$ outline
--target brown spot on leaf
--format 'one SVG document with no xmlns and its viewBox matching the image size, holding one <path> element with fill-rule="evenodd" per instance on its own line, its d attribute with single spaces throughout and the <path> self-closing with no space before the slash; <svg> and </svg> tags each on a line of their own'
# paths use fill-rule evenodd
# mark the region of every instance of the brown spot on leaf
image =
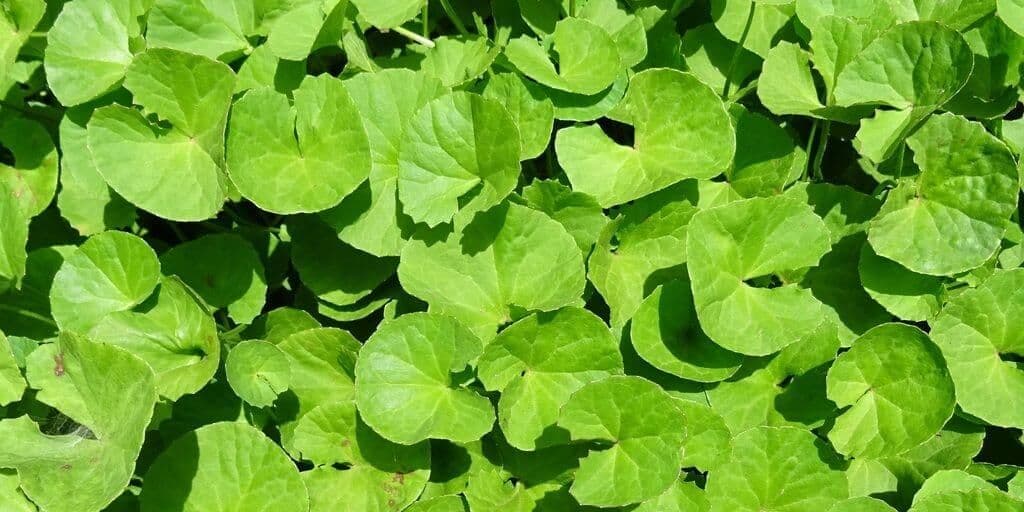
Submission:
<svg viewBox="0 0 1024 512">
<path fill-rule="evenodd" d="M 55 367 L 54 365 L 54 375 L 59 378 L 65 374 L 65 370 L 63 356 L 60 352 L 54 356 Z"/>
<path fill-rule="evenodd" d="M 66 464 L 61 465 L 61 469 L 66 471 L 71 469 L 73 467 L 69 464 L 68 464 L 64 463 Z"/>
</svg>

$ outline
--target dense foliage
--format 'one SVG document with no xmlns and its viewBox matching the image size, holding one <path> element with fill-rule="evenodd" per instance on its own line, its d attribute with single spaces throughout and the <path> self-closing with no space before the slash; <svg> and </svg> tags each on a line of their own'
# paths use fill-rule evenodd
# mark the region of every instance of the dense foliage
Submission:
<svg viewBox="0 0 1024 512">
<path fill-rule="evenodd" d="M 642 512 L 1021 512 L 1024 501 L 1024 240 L 1019 159 L 1024 148 L 1020 74 L 1024 57 L 1024 0 L 1 0 L 0 9 L 0 509 L 6 512 L 496 512 L 612 510 Z"/>
</svg>

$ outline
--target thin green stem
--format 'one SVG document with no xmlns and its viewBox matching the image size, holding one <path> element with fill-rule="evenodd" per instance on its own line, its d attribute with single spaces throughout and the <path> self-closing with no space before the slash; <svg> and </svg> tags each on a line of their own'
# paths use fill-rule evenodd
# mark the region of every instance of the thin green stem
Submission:
<svg viewBox="0 0 1024 512">
<path fill-rule="evenodd" d="M 422 35 L 425 39 L 429 39 L 429 0 L 424 0 L 424 4 L 422 12 Z"/>
<path fill-rule="evenodd" d="M 432 49 L 436 46 L 433 41 L 407 29 L 399 26 L 392 29 L 397 33 L 417 43 Z"/>
<path fill-rule="evenodd" d="M 188 240 L 187 238 L 178 225 L 174 222 L 166 222 L 166 224 L 173 233 L 179 240 L 180 242 L 184 242 Z"/>
<path fill-rule="evenodd" d="M 575 17 L 576 15 L 576 4 L 575 0 L 569 0 L 569 13 L 568 13 L 570 17 Z"/>
<path fill-rule="evenodd" d="M 814 119 L 810 133 L 807 140 L 807 154 L 812 155 L 815 148 L 814 146 L 816 141 L 819 128 L 820 120 Z M 809 161 L 801 176 L 801 180 L 804 180 L 809 175 L 811 167 L 813 166 L 813 161 Z"/>
<path fill-rule="evenodd" d="M 725 78 L 725 84 L 723 89 L 722 98 L 726 101 L 729 97 L 729 92 L 731 85 L 732 76 L 740 54 L 743 49 L 743 45 L 748 37 L 751 27 L 756 8 L 758 4 L 757 2 L 752 2 L 750 8 L 740 40 L 736 43 L 736 47 L 733 52 Z"/>
<path fill-rule="evenodd" d="M 823 123 L 823 127 L 819 135 L 819 141 L 816 147 L 812 170 L 814 178 L 818 181 L 823 181 L 822 163 L 827 147 L 831 129 L 831 121 L 827 120 Z"/>
<path fill-rule="evenodd" d="M 459 33 L 463 36 L 467 37 L 471 35 L 457 13 L 452 7 L 449 0 L 440 0 L 443 9 L 448 17 L 452 22 Z"/>
<path fill-rule="evenodd" d="M 903 169 L 904 163 L 904 159 L 906 144 L 902 142 L 898 151 L 897 158 L 897 166 L 895 179 L 897 180 L 901 177 Z"/>
</svg>

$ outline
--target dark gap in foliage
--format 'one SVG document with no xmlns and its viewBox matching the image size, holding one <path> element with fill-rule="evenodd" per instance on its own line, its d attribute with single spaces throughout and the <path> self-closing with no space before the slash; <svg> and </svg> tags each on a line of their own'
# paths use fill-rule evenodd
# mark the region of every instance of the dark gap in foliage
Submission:
<svg viewBox="0 0 1024 512">
<path fill-rule="evenodd" d="M 618 144 L 631 147 L 635 144 L 635 130 L 633 126 L 606 118 L 601 118 L 596 122 L 610 138 Z"/>
<path fill-rule="evenodd" d="M 761 288 L 772 289 L 780 287 L 784 284 L 781 278 L 774 274 L 768 274 L 770 275 L 760 276 L 744 280 L 744 284 L 756 288 Z"/>
<path fill-rule="evenodd" d="M 1006 352 L 1008 353 L 1000 353 L 999 355 L 1001 360 L 1008 363 L 1013 363 L 1019 365 L 1024 364 L 1024 354 L 1020 354 L 1012 353 Z"/>
<path fill-rule="evenodd" d="M 1018 120 L 1024 117 L 1024 103 L 1018 102 L 1008 113 L 1003 116 L 1003 119 L 1009 121 Z"/>
<path fill-rule="evenodd" d="M 1020 441 L 1022 430 L 1014 428 L 1004 428 L 992 426 L 987 426 L 981 451 L 975 459 L 976 462 L 985 462 L 993 464 L 1008 464 L 1019 465 L 1024 458 L 1024 446 Z"/>
</svg>

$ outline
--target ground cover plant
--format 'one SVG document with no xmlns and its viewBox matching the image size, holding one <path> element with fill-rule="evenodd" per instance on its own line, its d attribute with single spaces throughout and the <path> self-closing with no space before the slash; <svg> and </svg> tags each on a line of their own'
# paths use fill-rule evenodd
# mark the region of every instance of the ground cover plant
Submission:
<svg viewBox="0 0 1024 512">
<path fill-rule="evenodd" d="M 1023 0 L 4 0 L 0 2 L 0 474 L 0 510 L 7 512 L 573 512 L 1024 512 L 1024 240 L 1019 162 L 1024 146 L 1020 75 L 1024 51 Z"/>
</svg>

